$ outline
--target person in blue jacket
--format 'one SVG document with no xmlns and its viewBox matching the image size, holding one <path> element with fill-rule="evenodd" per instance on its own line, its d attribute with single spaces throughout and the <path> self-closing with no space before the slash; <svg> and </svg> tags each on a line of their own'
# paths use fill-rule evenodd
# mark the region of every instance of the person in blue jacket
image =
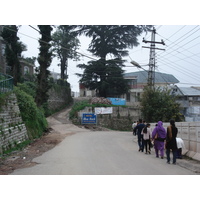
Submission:
<svg viewBox="0 0 200 200">
<path fill-rule="evenodd" d="M 145 125 L 142 120 L 143 119 L 139 119 L 139 121 L 138 125 L 134 128 L 134 132 L 137 132 L 138 142 L 139 150 L 137 150 L 143 152 L 144 150 L 144 144 L 143 135 L 141 134 L 143 129 L 145 126 Z"/>
</svg>

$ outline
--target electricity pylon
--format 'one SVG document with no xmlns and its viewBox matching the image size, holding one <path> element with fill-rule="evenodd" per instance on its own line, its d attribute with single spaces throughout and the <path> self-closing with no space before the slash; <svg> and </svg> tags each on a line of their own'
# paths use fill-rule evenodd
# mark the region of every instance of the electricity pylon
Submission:
<svg viewBox="0 0 200 200">
<path fill-rule="evenodd" d="M 150 47 L 141 46 L 144 48 L 150 48 L 149 66 L 148 77 L 147 83 L 150 88 L 154 88 L 155 80 L 155 50 L 166 50 L 164 49 L 156 48 L 155 44 L 161 44 L 165 45 L 164 41 L 162 39 L 161 42 L 156 42 L 155 39 L 156 30 L 157 29 L 153 28 L 151 37 L 151 41 L 148 41 L 143 38 L 143 42 L 146 43 L 151 43 Z"/>
</svg>

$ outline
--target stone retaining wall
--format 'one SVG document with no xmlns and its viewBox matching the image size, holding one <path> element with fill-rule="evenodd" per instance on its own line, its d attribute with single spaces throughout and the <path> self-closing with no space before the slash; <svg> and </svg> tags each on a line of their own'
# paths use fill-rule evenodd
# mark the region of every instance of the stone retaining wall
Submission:
<svg viewBox="0 0 200 200">
<path fill-rule="evenodd" d="M 19 108 L 17 103 L 17 99 L 14 93 L 10 94 L 12 95 L 9 95 L 6 101 L 4 106 L 1 107 L 0 114 L 0 153 L 2 153 L 2 150 L 5 150 L 10 148 L 14 146 L 19 143 L 20 143 L 28 139 L 27 131 L 25 125 L 22 120 L 20 114 Z"/>
<path fill-rule="evenodd" d="M 48 104 L 49 108 L 49 109 L 56 110 L 61 108 L 66 105 L 70 104 L 72 101 L 71 94 L 69 93 L 71 93 L 70 89 L 67 89 L 67 87 L 62 87 L 62 89 L 60 85 L 59 91 L 54 88 L 52 88 L 50 89 L 48 94 L 49 94 Z"/>
<path fill-rule="evenodd" d="M 110 115 L 112 118 L 120 118 L 118 117 L 126 118 L 131 120 L 131 122 L 133 121 L 137 121 L 140 117 L 141 119 L 141 112 L 139 108 L 140 107 L 124 107 L 118 106 L 120 107 L 113 107 L 113 113 L 111 114 Z M 85 107 L 85 109 L 81 110 L 79 113 L 79 117 L 83 116 L 82 115 L 82 113 L 94 113 L 94 109 L 93 111 L 92 107 Z M 103 115 L 102 114 L 102 118 L 106 118 L 106 116 L 109 116 L 109 114 L 105 115 Z M 100 118 L 101 118 L 101 117 L 97 117 Z"/>
</svg>

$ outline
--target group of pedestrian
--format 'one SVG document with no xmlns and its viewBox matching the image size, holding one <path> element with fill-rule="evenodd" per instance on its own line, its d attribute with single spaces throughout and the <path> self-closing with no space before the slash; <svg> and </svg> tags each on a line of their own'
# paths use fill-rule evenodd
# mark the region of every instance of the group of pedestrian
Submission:
<svg viewBox="0 0 200 200">
<path fill-rule="evenodd" d="M 159 156 L 162 160 L 164 157 L 164 152 L 165 148 L 166 150 L 167 163 L 170 164 L 170 153 L 172 150 L 173 156 L 173 164 L 176 164 L 177 151 L 178 151 L 177 145 L 177 141 L 176 139 L 178 131 L 177 127 L 175 126 L 175 122 L 174 120 L 170 120 L 170 125 L 169 125 L 166 130 L 163 126 L 163 122 L 162 121 L 158 121 L 158 122 L 155 126 L 155 127 L 152 132 L 150 126 L 150 124 L 145 122 L 141 119 L 136 123 L 135 121 L 132 125 L 133 131 L 133 135 L 137 135 L 139 150 L 137 151 L 144 152 L 145 149 L 145 154 L 151 154 L 151 148 L 154 146 L 156 157 L 159 158 Z"/>
</svg>

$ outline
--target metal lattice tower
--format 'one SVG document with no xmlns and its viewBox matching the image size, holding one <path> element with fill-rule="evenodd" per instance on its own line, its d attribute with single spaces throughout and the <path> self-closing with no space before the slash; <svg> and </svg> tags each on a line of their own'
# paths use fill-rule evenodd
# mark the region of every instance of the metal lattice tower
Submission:
<svg viewBox="0 0 200 200">
<path fill-rule="evenodd" d="M 153 88 L 155 83 L 155 66 L 156 68 L 155 63 L 155 51 L 156 49 L 159 50 L 166 50 L 164 49 L 156 48 L 155 43 L 160 44 L 166 45 L 165 44 L 163 40 L 160 41 L 162 42 L 156 42 L 155 39 L 156 30 L 157 29 L 153 28 L 151 37 L 151 41 L 147 41 L 143 39 L 143 42 L 146 43 L 151 43 L 150 47 L 144 47 L 143 45 L 143 48 L 150 48 L 149 66 L 148 77 L 147 83 L 150 88 Z"/>
</svg>

